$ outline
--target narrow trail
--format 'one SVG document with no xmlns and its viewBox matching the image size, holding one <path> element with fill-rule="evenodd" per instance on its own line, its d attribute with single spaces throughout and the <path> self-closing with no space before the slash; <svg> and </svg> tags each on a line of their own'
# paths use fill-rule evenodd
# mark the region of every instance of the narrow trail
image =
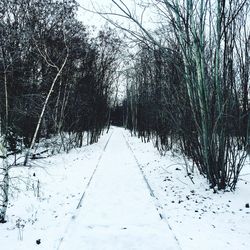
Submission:
<svg viewBox="0 0 250 250">
<path fill-rule="evenodd" d="M 65 235 L 67 234 L 72 222 L 76 219 L 79 213 L 79 211 L 82 206 L 83 201 L 85 197 L 85 195 L 89 187 L 96 172 L 99 166 L 101 160 L 106 150 L 107 146 L 108 145 L 111 138 L 113 134 L 113 132 L 112 132 L 109 137 L 98 159 L 95 167 L 89 179 L 87 184 L 84 189 L 84 191 L 83 191 L 79 201 L 76 207 L 76 210 L 74 214 L 71 218 L 68 224 L 67 225 L 64 233 L 59 240 L 58 245 L 57 243 L 55 249 L 58 250 L 61 248 L 61 244 L 63 243 Z"/>
<path fill-rule="evenodd" d="M 77 215 L 67 229 L 67 233 L 60 245 L 60 250 L 141 250 L 176 250 L 180 248 L 170 229 L 162 219 L 156 209 L 152 195 L 149 191 L 147 184 L 127 143 L 124 137 L 121 129 L 115 129 L 110 141 L 106 145 L 104 152 L 98 163 L 98 168 L 95 169 L 88 186 L 87 192 L 84 192 L 83 198 L 80 203 Z"/>
</svg>

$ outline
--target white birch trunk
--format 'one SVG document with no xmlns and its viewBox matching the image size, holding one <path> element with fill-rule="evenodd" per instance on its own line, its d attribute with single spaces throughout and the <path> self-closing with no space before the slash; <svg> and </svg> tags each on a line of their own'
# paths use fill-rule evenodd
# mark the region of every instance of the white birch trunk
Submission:
<svg viewBox="0 0 250 250">
<path fill-rule="evenodd" d="M 5 138 L 0 138 L 0 153 L 3 158 L 2 165 L 2 173 L 1 173 L 3 177 L 2 183 L 0 187 L 0 192 L 1 196 L 0 197 L 1 201 L 0 208 L 0 223 L 2 223 L 6 222 L 5 219 L 8 204 L 9 190 L 9 169 L 7 157 L 7 152 L 5 142 Z"/>
<path fill-rule="evenodd" d="M 26 154 L 25 158 L 24 165 L 27 165 L 28 161 L 28 158 L 30 154 L 30 152 L 33 148 L 34 147 L 38 132 L 40 128 L 41 123 L 46 109 L 49 99 L 53 91 L 55 84 L 63 69 L 67 61 L 68 57 L 68 52 L 65 58 L 63 63 L 57 73 L 52 83 L 48 93 L 45 100 L 41 113 L 39 117 L 37 125 L 33 136 L 31 144 Z"/>
</svg>

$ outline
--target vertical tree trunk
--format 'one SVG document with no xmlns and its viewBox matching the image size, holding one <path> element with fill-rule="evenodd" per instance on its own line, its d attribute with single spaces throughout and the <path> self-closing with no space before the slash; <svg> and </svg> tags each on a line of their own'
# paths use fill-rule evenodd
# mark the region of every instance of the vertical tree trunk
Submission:
<svg viewBox="0 0 250 250">
<path fill-rule="evenodd" d="M 31 144 L 25 156 L 24 165 L 25 166 L 27 165 L 28 161 L 28 159 L 30 152 L 33 148 L 34 147 L 38 132 L 40 128 L 41 123 L 46 109 L 49 99 L 53 91 L 55 84 L 63 69 L 67 61 L 68 56 L 68 52 L 65 58 L 63 63 L 57 73 L 52 83 L 48 93 L 45 100 L 44 104 L 42 108 L 41 114 L 40 114 L 36 128 L 33 136 Z"/>
<path fill-rule="evenodd" d="M 9 120 L 8 115 L 9 111 L 8 110 L 8 93 L 7 78 L 7 73 L 5 69 L 4 76 L 4 83 L 5 99 L 5 131 L 6 129 L 5 134 L 6 134 L 8 130 L 8 118 Z"/>
<path fill-rule="evenodd" d="M 6 139 L 8 131 L 8 98 L 7 77 L 7 70 L 5 67 L 4 76 L 4 82 L 5 102 L 5 121 L 3 135 L 1 132 L 0 135 L 0 151 L 3 158 L 2 173 L 3 179 L 0 188 L 1 197 L 0 195 L 1 202 L 0 207 L 0 223 L 2 223 L 6 222 L 5 219 L 9 198 L 9 166 L 7 156 L 7 143 Z"/>
<path fill-rule="evenodd" d="M 2 223 L 6 222 L 5 219 L 7 209 L 8 205 L 9 197 L 9 169 L 7 157 L 6 149 L 3 150 L 5 151 L 4 153 L 2 152 L 4 158 L 3 161 L 3 179 L 1 187 L 1 200 L 2 200 L 0 208 L 0 223 Z"/>
</svg>

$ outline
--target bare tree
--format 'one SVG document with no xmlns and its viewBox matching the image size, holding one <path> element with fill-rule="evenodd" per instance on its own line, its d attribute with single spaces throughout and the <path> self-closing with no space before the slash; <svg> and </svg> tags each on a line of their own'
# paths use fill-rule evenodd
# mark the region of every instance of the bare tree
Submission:
<svg viewBox="0 0 250 250">
<path fill-rule="evenodd" d="M 28 161 L 28 158 L 30 154 L 30 152 L 33 148 L 35 144 L 38 132 L 40 128 L 43 117 L 48 103 L 50 97 L 53 91 L 54 87 L 64 68 L 66 64 L 68 58 L 69 52 L 68 46 L 67 45 L 65 39 L 64 40 L 66 49 L 66 53 L 65 57 L 61 66 L 58 66 L 50 60 L 46 54 L 46 52 L 41 51 L 38 47 L 38 50 L 39 52 L 48 65 L 56 69 L 57 71 L 57 73 L 53 80 L 53 81 L 48 92 L 41 111 L 32 140 L 29 148 L 26 154 L 25 158 L 24 165 L 27 165 Z"/>
<path fill-rule="evenodd" d="M 234 60 L 237 49 L 237 39 L 240 35 L 237 25 L 242 21 L 241 14 L 247 15 L 248 5 L 246 0 L 226 2 L 222 0 L 214 1 L 207 0 L 193 1 L 188 0 L 178 1 L 167 1 L 155 1 L 155 7 L 158 11 L 161 21 L 162 30 L 169 36 L 173 35 L 183 61 L 183 68 L 178 64 L 178 71 L 183 70 L 183 81 L 187 100 L 186 106 L 180 107 L 188 113 L 191 124 L 189 131 L 180 127 L 182 144 L 182 151 L 192 159 L 201 173 L 206 176 L 211 186 L 216 189 L 235 188 L 241 168 L 244 164 L 245 152 L 239 145 L 242 132 L 239 126 L 242 116 L 235 115 L 236 107 L 241 113 L 242 107 L 239 101 L 239 88 L 237 70 L 238 66 Z M 147 40 L 151 43 L 151 47 L 156 46 L 161 50 L 167 60 L 173 60 L 170 40 L 166 38 L 167 46 L 163 45 L 156 36 L 145 28 L 123 1 L 112 1 L 118 9 L 117 13 L 104 13 L 125 18 L 136 24 L 144 34 Z M 129 33 L 140 40 L 141 36 L 138 32 L 129 30 Z M 242 81 L 242 85 L 246 87 L 246 79 Z M 247 101 L 245 96 L 245 114 Z M 245 21 L 242 27 L 246 27 L 247 23 Z M 176 111 L 168 110 L 168 114 Z M 246 127 L 243 133 L 248 133 Z M 247 114 L 244 121 L 249 119 Z M 243 42 L 247 43 L 246 36 Z M 179 122 L 175 118 L 175 124 Z"/>
</svg>

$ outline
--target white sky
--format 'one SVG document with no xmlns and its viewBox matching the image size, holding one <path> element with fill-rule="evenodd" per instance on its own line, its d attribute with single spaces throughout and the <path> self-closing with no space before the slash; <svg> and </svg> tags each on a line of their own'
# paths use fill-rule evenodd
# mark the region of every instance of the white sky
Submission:
<svg viewBox="0 0 250 250">
<path fill-rule="evenodd" d="M 98 27 L 98 28 L 105 24 L 105 20 L 102 18 L 97 14 L 86 11 L 84 9 L 80 8 L 79 7 L 78 14 L 78 18 L 86 25 L 90 25 L 90 26 L 94 25 Z M 95 9 L 96 8 L 99 8 L 100 2 L 102 3 L 101 7 L 106 9 L 108 7 L 108 2 L 111 2 L 108 0 L 86 0 L 77 0 L 78 3 L 84 8 L 91 10 L 93 10 L 93 5 Z M 106 2 L 107 2 L 106 5 L 105 2 Z M 104 6 L 103 4 L 104 3 Z"/>
<path fill-rule="evenodd" d="M 121 13 L 119 10 L 112 1 L 113 0 L 77 0 L 80 5 L 84 8 L 94 11 L 104 12 L 108 12 Z M 139 6 L 135 2 L 139 3 L 143 2 L 140 0 L 123 0 L 123 1 L 133 14 L 133 15 L 137 16 L 137 20 L 141 20 L 142 14 L 143 12 L 143 24 L 148 26 L 149 22 L 151 27 L 152 26 L 152 22 L 150 18 L 150 16 L 152 13 L 152 9 L 147 8 L 144 12 L 144 8 Z M 78 15 L 79 20 L 80 20 L 86 25 L 90 25 L 90 26 L 94 25 L 98 28 L 99 28 L 104 25 L 107 24 L 107 21 L 99 15 L 94 13 L 88 12 L 81 8 L 79 8 Z M 112 19 L 117 21 L 128 27 L 132 25 L 133 25 L 133 30 L 136 26 L 127 20 L 123 18 L 119 18 L 116 16 L 110 16 Z M 147 0 L 142 1 L 146 3 Z"/>
</svg>

